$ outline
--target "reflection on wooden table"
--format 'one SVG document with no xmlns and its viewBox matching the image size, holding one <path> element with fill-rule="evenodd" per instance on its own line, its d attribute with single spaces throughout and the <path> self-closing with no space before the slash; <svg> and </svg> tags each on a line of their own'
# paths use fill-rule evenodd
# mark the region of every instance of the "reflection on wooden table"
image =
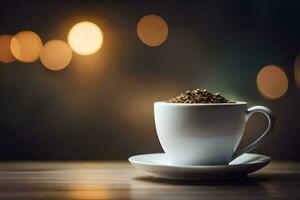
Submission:
<svg viewBox="0 0 300 200">
<path fill-rule="evenodd" d="M 273 162 L 265 168 L 251 175 L 246 180 L 242 180 L 219 182 L 185 182 L 167 181 L 154 179 L 150 176 L 141 171 L 135 169 L 126 162 L 1 162 L 0 167 L 0 195 L 1 199 L 83 199 L 149 199 L 153 200 L 162 199 L 182 199 L 186 200 L 193 199 L 292 199 L 300 198 L 300 162 Z"/>
</svg>

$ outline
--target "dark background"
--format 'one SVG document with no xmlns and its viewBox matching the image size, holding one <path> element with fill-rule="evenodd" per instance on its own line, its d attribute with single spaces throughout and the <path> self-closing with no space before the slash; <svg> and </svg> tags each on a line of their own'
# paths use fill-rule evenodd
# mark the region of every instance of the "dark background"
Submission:
<svg viewBox="0 0 300 200">
<path fill-rule="evenodd" d="M 14 34 L 23 30 L 31 30 L 39 34 L 44 43 L 51 39 L 61 39 L 67 41 L 68 31 L 75 23 L 86 20 L 96 23 L 104 33 L 104 42 L 99 52 L 89 56 L 82 56 L 74 54 L 71 64 L 64 70 L 57 72 L 48 71 L 39 61 L 29 64 L 18 62 L 0 65 L 0 160 L 38 160 L 127 159 L 130 155 L 162 151 L 155 132 L 153 117 L 153 102 L 157 100 L 165 100 L 186 90 L 196 88 L 206 88 L 234 99 L 248 102 L 249 106 L 264 105 L 272 109 L 276 117 L 276 125 L 271 137 L 255 151 L 268 155 L 275 159 L 287 159 L 300 160 L 299 141 L 300 120 L 299 107 L 300 93 L 294 81 L 294 63 L 296 56 L 300 51 L 300 1 L 270 1 L 266 0 L 246 1 L 83 1 L 0 1 L 0 34 Z M 256 75 L 262 67 L 269 64 L 281 65 L 285 70 L 289 79 L 289 89 L 284 96 L 276 100 L 269 100 L 260 95 L 256 87 Z M 146 14 L 157 14 L 165 19 L 169 27 L 169 36 L 166 42 L 158 47 L 150 47 L 143 44 L 136 35 L 137 21 Z M 243 144 L 247 144 L 265 128 L 266 122 L 262 116 L 256 115 L 248 124 Z"/>
</svg>

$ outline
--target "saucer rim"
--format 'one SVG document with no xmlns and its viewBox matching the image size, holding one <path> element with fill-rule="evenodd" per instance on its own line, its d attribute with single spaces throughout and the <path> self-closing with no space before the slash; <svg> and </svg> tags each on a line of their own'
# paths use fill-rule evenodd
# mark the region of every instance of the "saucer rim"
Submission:
<svg viewBox="0 0 300 200">
<path fill-rule="evenodd" d="M 135 160 L 133 160 L 137 157 L 153 155 L 162 155 L 166 153 L 150 153 L 146 154 L 141 154 L 132 156 L 128 158 L 128 161 L 132 164 L 146 165 L 151 166 L 162 167 L 167 167 L 187 169 L 212 168 L 231 168 L 245 166 L 261 164 L 268 164 L 272 161 L 271 157 L 267 156 L 267 155 L 252 153 L 244 153 L 246 154 L 263 156 L 264 158 L 263 160 L 251 161 L 253 162 L 239 164 L 225 165 L 181 165 L 165 164 L 163 163 L 159 164 L 154 163 L 146 162 Z"/>
</svg>

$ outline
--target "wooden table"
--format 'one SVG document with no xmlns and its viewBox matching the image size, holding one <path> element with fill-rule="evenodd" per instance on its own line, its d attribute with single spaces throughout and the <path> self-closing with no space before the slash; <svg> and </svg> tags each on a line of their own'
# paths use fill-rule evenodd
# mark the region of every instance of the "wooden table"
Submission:
<svg viewBox="0 0 300 200">
<path fill-rule="evenodd" d="M 248 199 L 252 200 L 263 199 L 300 199 L 300 162 L 273 162 L 265 168 L 251 175 L 246 179 L 237 181 L 225 182 L 185 182 L 163 181 L 154 179 L 147 174 L 132 167 L 126 162 L 0 162 L 0 199 L 20 199 L 24 200 L 45 199 L 139 199 L 149 199 L 153 200 L 164 199 L 181 200 L 198 199 Z"/>
</svg>

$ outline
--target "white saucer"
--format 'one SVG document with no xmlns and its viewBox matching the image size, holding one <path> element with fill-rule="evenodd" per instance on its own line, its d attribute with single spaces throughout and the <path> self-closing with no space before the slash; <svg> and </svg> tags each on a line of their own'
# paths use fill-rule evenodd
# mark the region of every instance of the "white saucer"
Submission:
<svg viewBox="0 0 300 200">
<path fill-rule="evenodd" d="M 129 162 L 135 167 L 144 171 L 151 173 L 154 177 L 159 178 L 179 180 L 222 180 L 244 178 L 250 173 L 258 170 L 270 163 L 271 159 L 270 157 L 263 155 L 246 153 L 242 155 L 234 160 L 228 165 L 202 166 L 195 166 L 173 165 L 169 162 L 167 158 L 165 153 L 157 153 L 155 154 L 146 154 L 133 156 L 129 158 Z"/>
</svg>

